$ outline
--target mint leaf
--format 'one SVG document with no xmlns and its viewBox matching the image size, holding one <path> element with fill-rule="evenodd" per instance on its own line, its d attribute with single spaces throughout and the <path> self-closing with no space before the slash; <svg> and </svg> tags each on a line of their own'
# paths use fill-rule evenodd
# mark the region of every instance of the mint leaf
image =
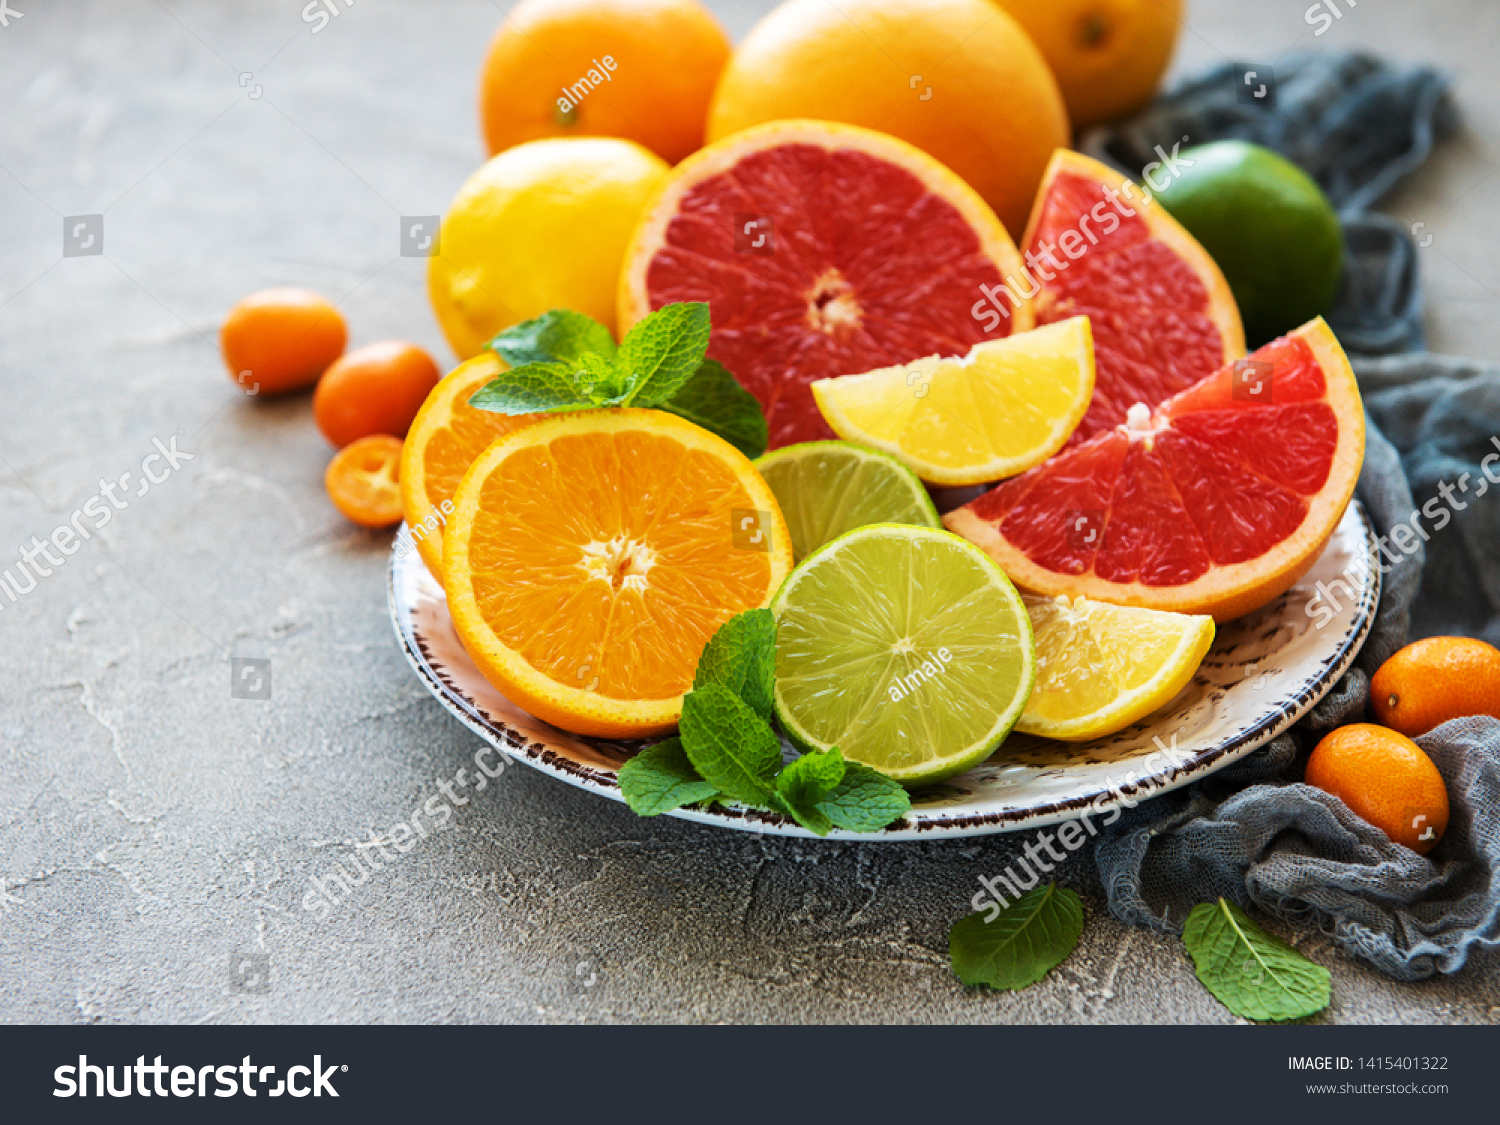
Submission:
<svg viewBox="0 0 1500 1125">
<path fill-rule="evenodd" d="M 819 809 L 828 816 L 834 827 L 851 832 L 875 832 L 905 815 L 910 809 L 910 797 L 900 784 L 874 769 L 857 762 L 845 761 L 845 773 L 836 786 L 819 803 Z"/>
<path fill-rule="evenodd" d="M 953 925 L 949 935 L 950 957 L 954 971 L 965 985 L 983 984 L 997 989 L 1020 990 L 1042 979 L 1050 970 L 1067 958 L 1078 942 L 1083 926 L 1081 903 L 1075 891 L 1049 884 L 1026 893 L 986 922 L 983 914 L 970 914 Z"/>
<path fill-rule="evenodd" d="M 596 353 L 608 359 L 615 355 L 616 345 L 608 328 L 584 314 L 566 309 L 556 309 L 506 329 L 494 337 L 488 344 L 512 368 L 530 364 L 551 362 L 576 363 L 585 353 Z"/>
<path fill-rule="evenodd" d="M 723 365 L 714 360 L 704 359 L 696 371 L 660 408 L 678 415 L 724 439 L 751 460 L 765 453 L 768 443 L 768 429 L 765 416 L 757 399 L 745 389 Z"/>
<path fill-rule="evenodd" d="M 831 748 L 825 751 L 806 753 L 784 766 L 777 778 L 777 791 L 789 801 L 798 804 L 814 805 L 832 792 L 844 776 L 846 765 L 838 748 Z"/>
<path fill-rule="evenodd" d="M 540 362 L 512 368 L 484 385 L 469 398 L 469 404 L 477 409 L 512 415 L 591 408 L 594 403 L 580 396 L 569 366 L 555 362 Z"/>
<path fill-rule="evenodd" d="M 826 812 L 819 807 L 819 802 L 833 790 L 845 774 L 845 765 L 841 753 L 834 747 L 826 751 L 807 753 L 785 765 L 776 779 L 775 806 L 802 826 L 820 836 L 826 836 L 833 823 Z"/>
<path fill-rule="evenodd" d="M 699 660 L 694 682 L 694 689 L 717 683 L 739 698 L 769 725 L 774 720 L 774 663 L 776 628 L 774 614 L 768 609 L 762 608 L 743 612 L 723 623 L 705 646 Z"/>
<path fill-rule="evenodd" d="M 590 352 L 582 354 L 573 365 L 572 380 L 579 396 L 598 406 L 613 405 L 618 401 L 623 390 L 620 377 L 612 360 L 597 353 Z"/>
<path fill-rule="evenodd" d="M 614 358 L 628 388 L 620 404 L 626 406 L 655 407 L 671 399 L 700 367 L 709 341 L 710 327 L 709 306 L 704 301 L 667 304 L 641 320 L 627 333 Z"/>
<path fill-rule="evenodd" d="M 771 786 L 781 761 L 781 743 L 774 731 L 755 711 L 726 688 L 716 683 L 706 683 L 685 695 L 679 733 L 687 756 L 699 775 L 726 796 L 747 804 L 768 805 L 771 794 Z"/>
<path fill-rule="evenodd" d="M 716 787 L 698 777 L 684 750 L 680 738 L 666 739 L 641 751 L 622 765 L 618 776 L 619 784 L 628 806 L 641 817 L 649 817 L 674 810 L 685 805 L 710 800 L 718 795 Z"/>
<path fill-rule="evenodd" d="M 1284 1021 L 1312 1015 L 1331 1003 L 1331 973 L 1261 928 L 1242 910 L 1222 897 L 1215 903 L 1201 903 L 1188 914 L 1182 937 L 1194 961 L 1196 975 L 1209 991 L 1235 1015 L 1252 1020 Z"/>
</svg>

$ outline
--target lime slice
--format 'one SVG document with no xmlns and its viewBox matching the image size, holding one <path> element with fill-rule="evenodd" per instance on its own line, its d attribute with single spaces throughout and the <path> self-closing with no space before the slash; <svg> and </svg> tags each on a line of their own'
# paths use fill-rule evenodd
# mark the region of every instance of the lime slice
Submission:
<svg viewBox="0 0 1500 1125">
<path fill-rule="evenodd" d="M 1023 732 L 1072 742 L 1111 735 L 1170 702 L 1192 679 L 1215 637 L 1213 617 L 1113 605 L 1078 597 L 1047 598 L 1028 595 L 1023 598 L 1034 630 L 1038 670 L 1037 684 L 1016 727 Z"/>
<path fill-rule="evenodd" d="M 806 751 L 838 747 L 846 758 L 866 764 L 909 786 L 927 784 L 960 773 L 989 756 L 1007 736 L 1023 708 L 1037 674 L 1031 629 L 1022 600 L 1002 571 L 981 551 L 949 532 L 894 524 L 876 524 L 852 531 L 819 549 L 791 573 L 771 603 L 778 623 L 774 704 L 784 731 Z"/>
<path fill-rule="evenodd" d="M 853 529 L 875 523 L 892 523 L 941 528 L 939 515 L 927 491 L 915 474 L 890 456 L 841 441 L 819 441 L 786 446 L 753 462 L 775 495 L 790 532 L 795 558 L 799 562 L 818 548 Z"/>
<path fill-rule="evenodd" d="M 1090 319 L 1078 316 L 1016 335 L 975 344 L 966 357 L 948 358 L 932 355 L 898 366 L 811 382 L 815 401 L 828 424 L 840 437 L 887 452 L 914 470 L 921 479 L 939 485 L 979 484 L 1015 475 L 1044 461 L 1063 446 L 1089 408 L 1096 378 Z"/>
</svg>

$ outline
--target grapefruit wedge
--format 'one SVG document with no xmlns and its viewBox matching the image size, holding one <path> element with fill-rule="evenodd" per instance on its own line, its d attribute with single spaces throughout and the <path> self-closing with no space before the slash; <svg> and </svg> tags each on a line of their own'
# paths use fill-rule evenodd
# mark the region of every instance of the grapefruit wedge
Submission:
<svg viewBox="0 0 1500 1125">
<path fill-rule="evenodd" d="M 618 322 L 621 333 L 654 309 L 675 301 L 708 301 L 714 326 L 707 355 L 723 363 L 760 402 L 767 414 L 771 447 L 835 437 L 819 412 L 808 385 L 817 379 L 869 371 L 931 355 L 966 355 L 974 344 L 1031 327 L 1031 310 L 1008 296 L 1001 279 L 1019 272 L 1022 260 L 1002 225 L 978 194 L 939 162 L 909 144 L 873 130 L 819 121 L 787 120 L 751 127 L 717 141 L 680 163 L 660 184 L 630 242 L 620 282 Z M 975 315 L 982 285 L 995 294 L 1005 315 Z"/>
<path fill-rule="evenodd" d="M 984 549 L 1020 587 L 1051 596 L 1068 595 L 1125 605 L 1211 616 L 1222 622 L 1253 611 L 1283 593 L 1312 565 L 1330 538 L 1352 496 L 1364 456 L 1364 414 L 1353 372 L 1333 333 L 1320 318 L 1219 371 L 1153 409 L 1144 403 L 1130 406 L 1125 419 L 945 516 L 946 525 Z"/>
<path fill-rule="evenodd" d="M 1147 202 L 1142 189 L 1102 163 L 1070 150 L 1058 149 L 1051 159 L 1022 242 L 1029 268 L 1012 279 L 1009 300 L 1026 299 L 1038 326 L 1085 314 L 1091 319 L 1096 357 L 1096 382 L 1092 404 L 1071 440 L 1074 445 L 1124 422 L 1129 408 L 1138 401 L 1154 406 L 1244 354 L 1245 342 L 1239 313 L 1228 284 L 1212 259 L 1158 202 Z"/>
</svg>

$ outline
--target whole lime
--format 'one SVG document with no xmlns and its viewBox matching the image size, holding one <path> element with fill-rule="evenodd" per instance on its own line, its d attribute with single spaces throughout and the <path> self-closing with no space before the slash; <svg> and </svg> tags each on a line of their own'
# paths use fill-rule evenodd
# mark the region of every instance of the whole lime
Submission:
<svg viewBox="0 0 1500 1125">
<path fill-rule="evenodd" d="M 1170 212 L 1203 246 L 1224 272 L 1243 317 L 1247 342 L 1252 348 L 1286 332 L 1327 311 L 1335 296 L 1343 264 L 1344 248 L 1340 224 L 1331 205 L 1316 183 L 1294 164 L 1269 149 L 1243 141 L 1227 140 L 1182 150 L 1180 175 L 1156 195 Z"/>
</svg>

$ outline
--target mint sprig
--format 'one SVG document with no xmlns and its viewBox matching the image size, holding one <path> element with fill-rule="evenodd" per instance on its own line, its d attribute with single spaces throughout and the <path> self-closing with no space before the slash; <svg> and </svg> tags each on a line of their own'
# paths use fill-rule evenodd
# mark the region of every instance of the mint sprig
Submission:
<svg viewBox="0 0 1500 1125">
<path fill-rule="evenodd" d="M 950 956 L 954 971 L 965 985 L 986 985 L 995 989 L 1019 990 L 1037 982 L 1072 953 L 1081 935 L 1083 922 L 1081 902 L 1075 891 L 1049 884 L 1028 892 L 996 913 L 967 915 L 952 926 L 949 936 Z"/>
<path fill-rule="evenodd" d="M 1191 955 L 1199 981 L 1235 1015 L 1251 1020 L 1282 1021 L 1306 1017 L 1324 1009 L 1331 1001 L 1331 974 L 1286 943 L 1263 930 L 1241 908 L 1221 897 L 1214 903 L 1201 903 L 1193 908 L 1184 924 L 1183 939 Z"/>
<path fill-rule="evenodd" d="M 717 630 L 700 655 L 694 686 L 684 699 L 679 737 L 648 747 L 623 765 L 619 777 L 626 803 L 641 816 L 654 816 L 686 805 L 720 798 L 783 814 L 820 837 L 835 829 L 873 833 L 910 810 L 910 799 L 901 785 L 870 767 L 845 760 L 837 747 L 807 754 L 783 764 L 780 739 L 773 724 L 775 621 L 769 609 L 756 609 L 734 616 Z"/>
<path fill-rule="evenodd" d="M 654 816 L 691 804 L 712 800 L 719 795 L 717 787 L 699 777 L 685 753 L 680 738 L 667 738 L 643 750 L 625 764 L 619 774 L 619 783 L 629 806 L 641 816 Z"/>
<path fill-rule="evenodd" d="M 617 407 L 659 408 L 675 413 L 728 441 L 748 457 L 759 457 L 767 447 L 768 430 L 758 403 L 721 364 L 705 358 L 711 329 L 708 305 L 700 301 L 669 304 L 642 318 L 616 347 L 608 328 L 580 312 L 557 309 L 502 331 L 488 344 L 510 367 L 469 397 L 471 407 L 506 414 L 560 412 Z"/>
</svg>

